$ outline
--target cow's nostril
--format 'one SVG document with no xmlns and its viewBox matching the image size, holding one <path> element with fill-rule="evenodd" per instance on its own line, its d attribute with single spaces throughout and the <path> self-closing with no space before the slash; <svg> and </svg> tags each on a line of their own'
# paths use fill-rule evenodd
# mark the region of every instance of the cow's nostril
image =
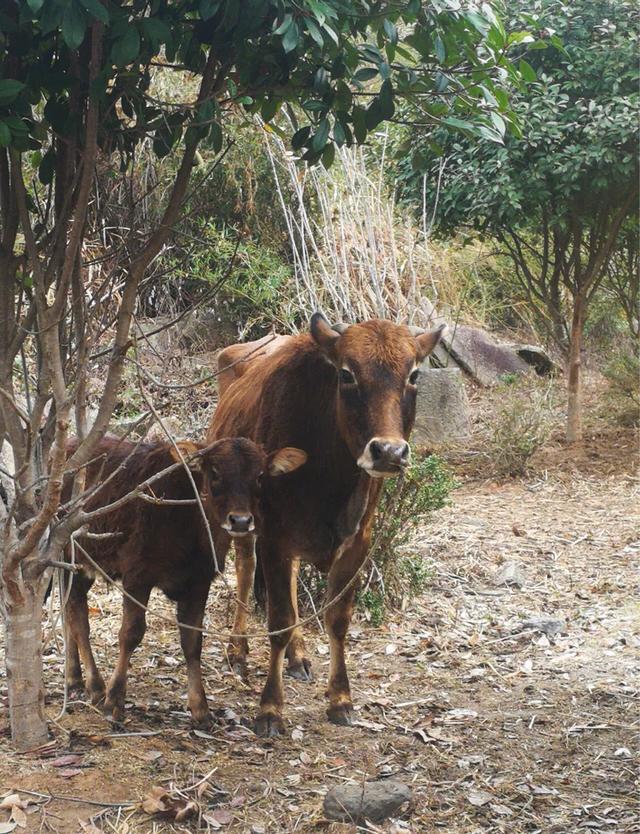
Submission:
<svg viewBox="0 0 640 834">
<path fill-rule="evenodd" d="M 409 458 L 410 448 L 408 443 L 405 443 L 403 448 L 401 452 L 401 458 L 404 462 L 405 461 Z"/>
<path fill-rule="evenodd" d="M 370 454 L 373 461 L 379 460 L 382 456 L 383 452 L 383 444 L 376 440 L 372 440 L 369 445 Z"/>
</svg>

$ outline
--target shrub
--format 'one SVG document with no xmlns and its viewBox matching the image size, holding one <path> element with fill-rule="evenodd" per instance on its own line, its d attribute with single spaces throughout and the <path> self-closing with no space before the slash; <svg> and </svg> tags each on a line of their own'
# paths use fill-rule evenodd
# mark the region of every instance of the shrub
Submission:
<svg viewBox="0 0 640 834">
<path fill-rule="evenodd" d="M 548 441 L 554 420 L 554 389 L 551 384 L 532 382 L 528 379 L 517 382 L 509 379 L 496 391 L 501 403 L 489 419 L 486 430 L 487 436 L 484 457 L 488 462 L 491 474 L 500 477 L 525 475 L 531 456 Z"/>
<path fill-rule="evenodd" d="M 621 424 L 631 426 L 640 424 L 640 359 L 637 354 L 617 353 L 606 366 L 603 372 L 609 383 L 609 388 L 606 400 L 608 413 L 613 415 L 615 420 Z"/>
</svg>

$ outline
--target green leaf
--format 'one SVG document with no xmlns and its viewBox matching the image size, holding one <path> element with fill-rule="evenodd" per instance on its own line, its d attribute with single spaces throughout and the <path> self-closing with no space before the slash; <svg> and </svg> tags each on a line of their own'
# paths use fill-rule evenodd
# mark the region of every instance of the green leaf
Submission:
<svg viewBox="0 0 640 834">
<path fill-rule="evenodd" d="M 434 41 L 434 46 L 437 58 L 440 63 L 444 63 L 446 59 L 446 51 L 444 43 L 440 35 L 436 35 Z"/>
<path fill-rule="evenodd" d="M 292 51 L 298 46 L 300 35 L 298 27 L 296 23 L 293 21 L 284 34 L 282 41 L 283 48 L 286 54 Z"/>
<path fill-rule="evenodd" d="M 133 62 L 139 53 L 140 47 L 140 37 L 137 28 L 132 24 L 127 27 L 124 34 L 113 45 L 111 49 L 111 57 L 117 67 L 123 67 Z"/>
<path fill-rule="evenodd" d="M 366 110 L 359 106 L 353 107 L 353 121 L 354 135 L 358 143 L 362 144 L 366 140 L 367 132 Z"/>
<path fill-rule="evenodd" d="M 537 76 L 536 72 L 526 60 L 521 59 L 519 63 L 519 70 L 524 80 L 529 83 L 536 82 L 537 80 Z"/>
<path fill-rule="evenodd" d="M 67 7 L 63 17 L 61 31 L 64 41 L 71 50 L 76 50 L 83 42 L 87 26 L 87 20 L 85 14 L 76 2 L 72 0 L 71 4 Z"/>
<path fill-rule="evenodd" d="M 80 0 L 81 4 L 84 8 L 91 16 L 105 24 L 109 24 L 109 13 L 103 4 L 98 0 Z"/>
<path fill-rule="evenodd" d="M 38 178 L 42 184 L 47 185 L 51 183 L 53 179 L 55 168 L 55 163 L 56 159 L 55 154 L 51 148 L 44 156 L 40 164 L 38 172 Z"/>
<path fill-rule="evenodd" d="M 34 14 L 37 14 L 41 9 L 44 4 L 44 0 L 26 0 L 29 7 Z"/>
<path fill-rule="evenodd" d="M 341 147 L 345 144 L 346 140 L 346 133 L 344 128 L 341 122 L 337 120 L 334 126 L 334 132 L 333 130 L 335 144 L 339 147 Z"/>
<path fill-rule="evenodd" d="M 365 82 L 370 80 L 378 76 L 378 69 L 371 67 L 363 67 L 354 72 L 353 79 L 358 82 Z"/>
<path fill-rule="evenodd" d="M 13 79 L 2 79 L 0 82 L 0 106 L 5 106 L 13 102 L 19 94 L 25 87 L 24 83 Z"/>
<path fill-rule="evenodd" d="M 325 117 L 320 123 L 314 136 L 311 145 L 312 150 L 317 153 L 323 150 L 326 144 L 329 135 L 330 125 L 328 118 Z"/>
<path fill-rule="evenodd" d="M 5 123 L 0 121 L 0 146 L 5 147 L 9 146 L 11 142 L 11 132 L 9 128 Z"/>
<path fill-rule="evenodd" d="M 265 122 L 269 122 L 276 114 L 280 106 L 280 102 L 277 99 L 273 98 L 263 102 L 261 109 L 261 114 L 262 118 Z"/>
<path fill-rule="evenodd" d="M 384 32 L 388 39 L 392 44 L 396 44 L 398 41 L 398 32 L 393 22 L 386 17 L 383 24 Z"/>
<path fill-rule="evenodd" d="M 395 107 L 393 97 L 393 87 L 390 80 L 385 80 L 382 85 L 379 95 L 379 103 L 381 120 L 387 120 L 392 118 L 395 111 Z"/>
<path fill-rule="evenodd" d="M 322 154 L 322 164 L 325 169 L 329 169 L 333 163 L 335 156 L 335 146 L 332 142 L 326 145 L 326 146 Z"/>
<path fill-rule="evenodd" d="M 172 35 L 168 26 L 160 19 L 151 17 L 145 18 L 141 22 L 143 32 L 147 38 L 152 44 L 154 48 L 158 48 L 159 44 L 166 43 L 172 40 Z"/>
<path fill-rule="evenodd" d="M 215 153 L 219 153 L 221 151 L 223 143 L 223 133 L 221 125 L 217 122 L 213 122 L 211 125 L 210 135 L 211 141 L 211 146 Z"/>
<path fill-rule="evenodd" d="M 304 146 L 306 142 L 309 137 L 311 130 L 310 126 L 306 125 L 295 132 L 291 140 L 291 145 L 294 150 L 298 150 Z"/>
</svg>

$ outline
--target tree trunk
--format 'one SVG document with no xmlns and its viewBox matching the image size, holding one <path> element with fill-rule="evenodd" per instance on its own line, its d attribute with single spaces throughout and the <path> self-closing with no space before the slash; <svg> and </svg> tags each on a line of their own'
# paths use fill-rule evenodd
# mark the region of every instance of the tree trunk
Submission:
<svg viewBox="0 0 640 834">
<path fill-rule="evenodd" d="M 42 655 L 42 594 L 39 581 L 21 584 L 22 601 L 14 598 L 7 606 L 5 625 L 6 629 L 6 665 L 12 740 L 17 750 L 33 749 L 43 744 L 49 739 L 44 710 L 44 693 Z"/>
<path fill-rule="evenodd" d="M 570 338 L 568 365 L 568 394 L 566 439 L 569 444 L 578 442 L 582 440 L 581 372 L 581 351 L 583 335 L 585 304 L 581 295 L 575 295 L 574 300 L 574 305 Z"/>
</svg>

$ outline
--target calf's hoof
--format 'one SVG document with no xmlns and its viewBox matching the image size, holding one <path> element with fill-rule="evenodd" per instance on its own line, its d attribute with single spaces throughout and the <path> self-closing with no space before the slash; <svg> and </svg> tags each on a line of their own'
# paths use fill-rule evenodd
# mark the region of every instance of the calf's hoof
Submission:
<svg viewBox="0 0 640 834">
<path fill-rule="evenodd" d="M 270 713 L 257 715 L 254 725 L 254 731 L 257 736 L 266 738 L 278 736 L 284 734 L 285 730 L 284 723 L 280 715 Z"/>
<path fill-rule="evenodd" d="M 352 705 L 346 704 L 342 704 L 340 705 L 333 705 L 328 707 L 327 712 L 328 720 L 332 723 L 341 726 L 352 726 L 354 718 Z"/>
<path fill-rule="evenodd" d="M 113 700 L 108 695 L 102 705 L 102 710 L 107 717 L 111 717 L 114 722 L 121 723 L 124 721 L 124 705 Z"/>
<path fill-rule="evenodd" d="M 294 663 L 289 663 L 285 671 L 285 675 L 304 682 L 313 682 L 313 676 L 311 666 L 311 661 L 304 657 L 301 661 Z"/>
<path fill-rule="evenodd" d="M 93 706 L 99 706 L 105 699 L 105 692 L 104 688 L 102 689 L 96 689 L 88 692 L 89 697 L 90 701 Z"/>
<path fill-rule="evenodd" d="M 203 713 L 192 714 L 192 725 L 194 729 L 204 730 L 204 731 L 212 729 L 215 722 L 213 717 L 208 710 Z"/>
</svg>

